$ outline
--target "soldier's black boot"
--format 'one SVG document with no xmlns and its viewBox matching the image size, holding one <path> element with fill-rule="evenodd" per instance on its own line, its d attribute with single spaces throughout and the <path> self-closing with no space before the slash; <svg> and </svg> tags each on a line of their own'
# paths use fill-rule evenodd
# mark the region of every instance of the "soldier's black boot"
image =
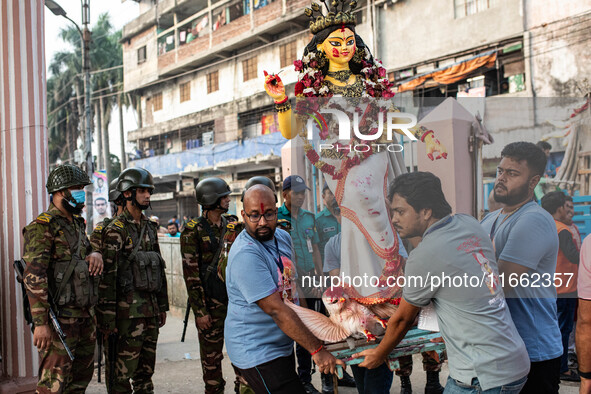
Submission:
<svg viewBox="0 0 591 394">
<path fill-rule="evenodd" d="M 427 380 L 425 388 L 425 394 L 442 394 L 444 391 L 444 387 L 440 385 L 439 376 L 439 371 L 427 371 Z"/>
<path fill-rule="evenodd" d="M 401 388 L 400 394 L 412 394 L 412 388 L 410 378 L 409 376 L 400 376 Z"/>
</svg>

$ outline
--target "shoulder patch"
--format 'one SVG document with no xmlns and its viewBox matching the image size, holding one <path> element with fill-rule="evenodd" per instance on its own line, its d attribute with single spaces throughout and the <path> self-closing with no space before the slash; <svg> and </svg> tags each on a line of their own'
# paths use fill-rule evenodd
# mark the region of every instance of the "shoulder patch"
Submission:
<svg viewBox="0 0 591 394">
<path fill-rule="evenodd" d="M 53 216 L 46 212 L 42 212 L 36 219 L 37 224 L 38 223 L 45 224 L 51 223 L 50 222 Z"/>
<path fill-rule="evenodd" d="M 113 224 L 113 225 L 117 227 L 122 229 L 124 228 L 124 224 L 118 219 L 116 219 L 112 222 Z"/>
<path fill-rule="evenodd" d="M 100 224 L 96 226 L 94 230 L 95 231 L 101 231 L 103 230 L 103 226 Z"/>
<path fill-rule="evenodd" d="M 233 230 L 235 229 L 235 223 L 228 223 L 226 227 L 228 228 L 226 229 Z"/>
<path fill-rule="evenodd" d="M 187 226 L 185 227 L 192 229 L 197 225 L 198 221 L 194 219 L 193 219 L 185 225 Z"/>
</svg>

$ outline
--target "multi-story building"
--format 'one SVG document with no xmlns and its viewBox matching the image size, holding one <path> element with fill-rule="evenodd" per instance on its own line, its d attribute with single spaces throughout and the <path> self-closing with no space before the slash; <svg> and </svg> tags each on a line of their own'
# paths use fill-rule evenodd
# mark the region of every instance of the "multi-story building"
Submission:
<svg viewBox="0 0 591 394">
<path fill-rule="evenodd" d="M 280 72 L 286 84 L 296 79 L 292 63 L 303 50 L 308 35 L 306 18 L 302 12 L 307 0 L 224 0 L 220 1 L 168 0 L 140 0 L 140 16 L 124 27 L 122 40 L 124 53 L 125 90 L 138 96 L 139 129 L 129 132 L 128 139 L 137 143 L 139 159 L 133 164 L 145 167 L 155 174 L 159 192 L 153 207 L 165 217 L 178 213 L 196 215 L 194 200 L 190 198 L 194 182 L 201 177 L 214 174 L 224 176 L 238 193 L 246 179 L 254 175 L 268 175 L 280 182 L 281 148 L 286 142 L 277 131 L 273 103 L 263 90 L 263 71 Z"/>
<path fill-rule="evenodd" d="M 291 95 L 297 77 L 292 64 L 301 54 L 310 37 L 307 18 L 302 13 L 309 0 L 137 0 L 140 6 L 140 16 L 124 27 L 122 39 L 124 55 L 124 90 L 138 96 L 139 128 L 128 133 L 128 140 L 137 142 L 138 158 L 132 165 L 143 166 L 155 174 L 159 192 L 153 205 L 162 216 L 169 217 L 174 213 L 195 214 L 194 202 L 189 198 L 195 179 L 214 174 L 225 176 L 237 193 L 248 177 L 259 174 L 270 175 L 280 182 L 281 148 L 285 143 L 277 129 L 272 100 L 265 94 L 263 71 L 279 72 Z M 429 111 L 428 98 L 476 96 L 489 97 L 583 96 L 578 90 L 585 76 L 589 76 L 589 29 L 591 25 L 589 1 L 513 0 L 364 0 L 359 3 L 357 32 L 389 71 L 389 77 L 397 84 L 400 97 L 413 97 L 421 115 Z M 504 144 L 517 138 L 535 140 L 550 129 L 536 123 L 536 115 L 532 124 L 509 126 L 498 121 L 505 107 L 488 101 L 483 117 L 498 143 L 484 149 L 484 158 L 494 159 Z"/>
</svg>

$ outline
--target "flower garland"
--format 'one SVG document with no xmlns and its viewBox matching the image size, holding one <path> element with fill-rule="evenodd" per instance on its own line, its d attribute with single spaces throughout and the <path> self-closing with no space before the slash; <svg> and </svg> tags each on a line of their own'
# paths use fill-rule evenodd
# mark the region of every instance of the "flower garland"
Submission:
<svg viewBox="0 0 591 394">
<path fill-rule="evenodd" d="M 295 86 L 295 93 L 297 98 L 331 98 L 333 94 L 325 83 L 320 64 L 324 59 L 319 59 L 318 53 L 310 52 L 301 59 L 294 62 L 295 71 L 299 73 L 297 82 Z M 354 57 L 360 58 L 362 67 L 361 74 L 364 90 L 362 98 L 379 98 L 388 99 L 394 96 L 392 89 L 393 85 L 386 76 L 386 71 L 381 62 L 372 58 L 369 51 L 358 48 Z M 305 129 L 299 133 L 304 141 L 305 154 L 313 165 L 324 173 L 328 174 L 335 180 L 342 179 L 350 169 L 359 164 L 373 153 L 371 149 L 364 152 L 359 152 L 349 149 L 349 153 L 343 156 L 343 161 L 340 169 L 323 161 L 307 138 Z M 352 109 L 359 113 L 360 119 L 359 126 L 368 130 L 368 136 L 378 132 L 378 124 L 368 119 L 377 119 L 378 112 L 385 112 L 387 109 L 370 102 L 365 112 L 361 115 L 359 107 Z M 320 106 L 317 100 L 297 100 L 295 113 L 306 120 L 312 114 L 317 112 Z M 329 139 L 329 127 L 320 129 L 320 137 L 324 142 Z M 337 153 L 348 148 L 340 143 L 334 137 L 332 143 L 336 147 Z"/>
<path fill-rule="evenodd" d="M 327 86 L 323 85 L 324 77 L 321 70 L 319 57 L 316 52 L 311 52 L 294 62 L 295 71 L 299 73 L 298 77 L 298 81 L 295 86 L 295 93 L 297 97 L 332 97 L 332 94 Z M 393 85 L 388 79 L 386 70 L 380 61 L 372 58 L 370 52 L 365 49 L 356 49 L 356 56 L 361 58 L 363 80 L 364 88 L 364 97 L 384 98 L 386 99 L 394 97 Z"/>
</svg>

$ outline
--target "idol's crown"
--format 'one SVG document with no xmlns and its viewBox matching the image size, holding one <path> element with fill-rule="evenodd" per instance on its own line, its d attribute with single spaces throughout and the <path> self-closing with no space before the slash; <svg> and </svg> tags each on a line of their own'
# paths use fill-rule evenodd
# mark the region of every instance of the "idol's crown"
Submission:
<svg viewBox="0 0 591 394">
<path fill-rule="evenodd" d="M 356 19 L 354 11 L 357 6 L 357 1 L 354 0 L 348 3 L 349 7 L 348 11 L 345 10 L 345 5 L 348 0 L 331 0 L 329 4 L 326 0 L 323 0 L 324 5 L 328 11 L 325 16 L 322 12 L 322 7 L 318 3 L 312 2 L 311 7 L 305 9 L 305 15 L 311 18 L 310 25 L 310 30 L 313 35 L 324 29 L 332 26 L 339 27 L 346 25 L 356 25 Z"/>
</svg>

